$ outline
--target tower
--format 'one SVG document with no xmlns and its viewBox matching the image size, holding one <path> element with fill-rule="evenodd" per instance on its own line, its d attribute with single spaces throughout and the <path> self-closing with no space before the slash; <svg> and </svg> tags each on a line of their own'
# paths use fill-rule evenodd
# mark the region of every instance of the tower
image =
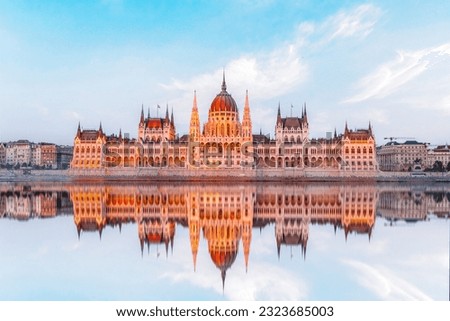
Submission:
<svg viewBox="0 0 450 321">
<path fill-rule="evenodd" d="M 243 117 L 242 126 L 242 137 L 247 141 L 251 141 L 252 139 L 252 125 L 251 120 L 249 103 L 248 94 L 248 89 L 246 92 Z"/>
<path fill-rule="evenodd" d="M 198 141 L 198 140 L 200 136 L 200 123 L 198 109 L 197 104 L 196 91 L 194 91 L 193 105 L 192 108 L 191 116 L 189 133 L 189 137 L 190 141 Z"/>
</svg>

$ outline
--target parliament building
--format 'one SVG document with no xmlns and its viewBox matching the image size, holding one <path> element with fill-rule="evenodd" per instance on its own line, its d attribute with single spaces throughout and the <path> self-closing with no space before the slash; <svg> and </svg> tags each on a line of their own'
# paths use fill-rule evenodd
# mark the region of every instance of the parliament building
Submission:
<svg viewBox="0 0 450 321">
<path fill-rule="evenodd" d="M 273 138 L 260 134 L 254 134 L 252 129 L 251 110 L 247 91 L 241 119 L 237 103 L 228 91 L 224 75 L 220 91 L 213 100 L 209 109 L 207 121 L 202 125 L 200 121 L 196 93 L 194 93 L 190 122 L 189 133 L 181 136 L 176 131 L 173 110 L 171 116 L 167 107 L 164 117 L 150 117 L 150 112 L 145 118 L 143 106 L 139 118 L 137 139 L 123 136 L 121 132 L 117 135 L 106 135 L 103 131 L 101 124 L 98 130 L 82 130 L 79 123 L 74 142 L 74 151 L 71 166 L 72 171 L 115 168 L 200 169 L 208 170 L 237 169 L 255 170 L 260 169 L 306 169 L 360 172 L 375 172 L 378 168 L 376 158 L 375 140 L 370 123 L 367 129 L 350 130 L 346 123 L 344 133 L 331 135 L 326 138 L 310 139 L 309 134 L 309 125 L 306 104 L 302 107 L 301 116 L 282 117 L 279 104 L 277 117 L 274 121 L 275 134 Z"/>
</svg>

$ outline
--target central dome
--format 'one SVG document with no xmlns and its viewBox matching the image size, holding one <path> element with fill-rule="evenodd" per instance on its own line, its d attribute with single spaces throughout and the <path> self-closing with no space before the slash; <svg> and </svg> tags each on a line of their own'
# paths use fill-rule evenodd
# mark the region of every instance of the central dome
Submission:
<svg viewBox="0 0 450 321">
<path fill-rule="evenodd" d="M 237 112 L 237 105 L 235 101 L 232 97 L 226 90 L 225 76 L 223 76 L 222 89 L 222 90 L 215 98 L 211 104 L 210 111 L 211 112 Z"/>
</svg>

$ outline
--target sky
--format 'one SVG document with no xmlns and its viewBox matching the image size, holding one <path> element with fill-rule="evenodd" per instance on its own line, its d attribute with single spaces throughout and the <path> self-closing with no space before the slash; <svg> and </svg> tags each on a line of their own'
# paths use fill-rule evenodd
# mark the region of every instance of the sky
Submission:
<svg viewBox="0 0 450 321">
<path fill-rule="evenodd" d="M 206 121 L 210 104 L 220 89 L 224 69 L 229 93 L 235 98 L 242 116 L 245 93 L 248 89 L 254 133 L 274 134 L 277 108 L 280 103 L 283 116 L 300 115 L 302 105 L 306 102 L 311 137 L 325 137 L 326 132 L 342 132 L 347 122 L 350 129 L 366 128 L 371 121 L 378 145 L 386 143 L 385 137 L 407 137 L 432 144 L 450 144 L 450 1 L 358 1 L 336 0 L 324 1 L 300 0 L 156 1 L 122 0 L 39 1 L 0 0 L 0 141 L 28 140 L 72 144 L 79 122 L 83 129 L 98 129 L 100 122 L 107 135 L 122 131 L 136 138 L 141 106 L 153 116 L 161 116 L 167 106 L 174 113 L 176 129 L 180 136 L 188 132 L 193 95 L 196 90 L 201 123 Z"/>
</svg>

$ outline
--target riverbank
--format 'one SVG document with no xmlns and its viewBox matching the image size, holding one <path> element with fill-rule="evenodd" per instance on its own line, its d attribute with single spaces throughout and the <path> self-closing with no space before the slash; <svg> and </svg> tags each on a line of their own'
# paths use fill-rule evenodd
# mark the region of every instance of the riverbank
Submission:
<svg viewBox="0 0 450 321">
<path fill-rule="evenodd" d="M 102 181 L 113 181 L 162 182 L 207 181 L 212 182 L 216 181 L 245 182 L 351 182 L 402 182 L 450 182 L 450 173 L 426 173 L 422 176 L 415 176 L 407 172 L 347 172 L 335 170 L 322 170 L 313 168 L 303 169 L 288 168 L 284 169 L 213 169 L 209 170 L 161 168 L 114 168 L 112 169 L 84 170 L 4 170 L 0 170 L 0 182 L 27 182 L 36 181 L 59 182 Z"/>
</svg>

